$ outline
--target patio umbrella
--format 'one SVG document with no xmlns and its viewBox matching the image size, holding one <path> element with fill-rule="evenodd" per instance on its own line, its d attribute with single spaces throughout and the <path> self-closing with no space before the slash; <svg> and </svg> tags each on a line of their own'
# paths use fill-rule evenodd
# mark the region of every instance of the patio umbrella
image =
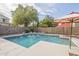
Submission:
<svg viewBox="0 0 79 59">
<path fill-rule="evenodd" d="M 73 17 L 78 18 L 79 18 L 79 12 L 72 12 L 70 13 L 65 15 L 65 16 L 57 18 L 55 19 L 62 19 L 73 18 L 71 17 L 75 18 Z"/>
<path fill-rule="evenodd" d="M 79 13 L 73 13 L 69 14 L 63 17 L 57 19 L 61 19 L 60 20 L 56 22 L 66 23 L 70 23 L 70 26 L 69 27 L 71 28 L 70 31 L 71 29 L 70 34 L 70 45 L 69 46 L 71 50 L 71 43 L 72 35 L 72 31 L 73 23 L 79 23 Z M 61 26 L 63 25 L 60 26 L 63 27 L 64 30 L 65 25 Z"/>
</svg>

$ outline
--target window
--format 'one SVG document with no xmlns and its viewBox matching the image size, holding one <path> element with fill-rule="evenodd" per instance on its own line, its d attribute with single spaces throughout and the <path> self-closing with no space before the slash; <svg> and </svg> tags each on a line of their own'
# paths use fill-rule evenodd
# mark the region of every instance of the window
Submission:
<svg viewBox="0 0 79 59">
<path fill-rule="evenodd" d="M 5 22 L 5 19 L 3 19 L 3 22 Z"/>
</svg>

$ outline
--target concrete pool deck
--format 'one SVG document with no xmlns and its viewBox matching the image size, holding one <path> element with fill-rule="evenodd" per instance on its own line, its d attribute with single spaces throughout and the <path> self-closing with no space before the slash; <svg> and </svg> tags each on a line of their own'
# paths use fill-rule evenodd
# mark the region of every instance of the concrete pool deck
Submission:
<svg viewBox="0 0 79 59">
<path fill-rule="evenodd" d="M 3 39 L 4 37 L 8 37 L 15 36 L 24 35 L 22 34 L 15 34 L 17 35 L 13 35 L 1 36 L 0 39 L 0 56 L 69 56 L 69 52 L 75 54 L 79 55 L 79 48 L 76 47 L 72 47 L 72 50 L 71 48 L 70 50 L 68 45 L 62 45 L 54 43 L 47 42 L 43 41 L 40 41 L 32 46 L 28 48 L 23 47 L 17 44 L 7 40 Z M 71 38 L 74 39 L 72 41 L 79 47 L 79 43 L 78 45 L 79 40 L 76 38 Z M 59 36 L 61 38 L 70 38 L 68 37 L 64 35 L 64 36 L 56 34 L 57 35 L 52 34 L 55 36 Z M 51 34 L 45 34 L 48 35 L 53 35 Z M 43 34 L 45 33 L 41 33 L 39 34 Z M 26 32 L 26 34 L 27 34 L 27 33 Z M 36 33 L 35 32 L 35 34 L 36 34 Z"/>
<path fill-rule="evenodd" d="M 41 41 L 37 43 L 29 48 L 26 48 L 19 45 L 15 43 L 8 41 L 4 39 L 1 39 L 0 37 L 0 56 L 68 56 L 69 55 L 68 52 L 68 46 L 65 46 L 57 44 L 50 43 Z"/>
</svg>

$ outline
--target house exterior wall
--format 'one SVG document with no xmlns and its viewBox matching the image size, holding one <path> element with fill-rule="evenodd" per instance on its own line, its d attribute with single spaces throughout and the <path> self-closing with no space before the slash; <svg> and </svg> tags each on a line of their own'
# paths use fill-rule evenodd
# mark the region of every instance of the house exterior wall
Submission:
<svg viewBox="0 0 79 59">
<path fill-rule="evenodd" d="M 61 23 L 61 21 L 58 25 L 58 27 L 70 27 L 70 23 Z"/>
<path fill-rule="evenodd" d="M 9 23 L 9 18 L 6 17 L 0 14 L 0 22 Z"/>
<path fill-rule="evenodd" d="M 12 18 L 11 16 L 12 16 L 11 10 L 3 3 L 1 4 L 0 5 L 0 22 L 2 22 L 9 23 Z"/>
<path fill-rule="evenodd" d="M 58 27 L 70 27 L 71 25 L 71 23 L 60 23 L 59 22 Z M 79 23 L 73 23 L 73 27 L 79 27 Z"/>
<path fill-rule="evenodd" d="M 75 23 L 75 27 L 79 27 L 79 23 Z"/>
<path fill-rule="evenodd" d="M 76 27 L 75 24 L 76 23 L 73 23 L 73 27 Z"/>
</svg>

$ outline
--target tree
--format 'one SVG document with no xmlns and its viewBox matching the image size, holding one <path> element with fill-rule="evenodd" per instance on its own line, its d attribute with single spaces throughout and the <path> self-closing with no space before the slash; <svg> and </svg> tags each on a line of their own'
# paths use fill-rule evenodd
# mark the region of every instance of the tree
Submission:
<svg viewBox="0 0 79 59">
<path fill-rule="evenodd" d="M 32 7 L 34 6 L 26 6 L 24 10 L 25 10 L 25 13 L 24 18 L 29 19 L 27 20 L 31 22 L 29 23 L 33 23 L 38 21 L 38 13 L 36 9 L 34 8 Z M 26 10 L 27 10 L 27 11 L 26 12 Z M 26 18 L 26 16 L 27 16 L 27 17 Z M 26 23 L 25 22 L 25 24 L 26 24 Z"/>
<path fill-rule="evenodd" d="M 16 7 L 16 11 L 15 9 L 12 22 L 15 26 L 18 26 L 20 24 L 21 26 L 22 22 L 23 16 L 22 16 L 24 11 L 23 10 L 23 6 L 19 4 L 18 7 L 17 9 Z"/>
<path fill-rule="evenodd" d="M 40 22 L 40 26 L 43 27 L 55 27 L 56 25 L 55 21 L 54 23 L 54 18 L 47 15 L 46 15 L 44 19 L 41 21 Z"/>
<path fill-rule="evenodd" d="M 36 9 L 32 6 L 26 6 L 25 8 L 21 5 L 19 3 L 18 8 L 16 8 L 15 12 L 14 10 L 13 20 L 13 24 L 17 26 L 20 25 L 24 25 L 26 27 L 30 24 L 34 22 L 38 22 L 38 13 Z"/>
</svg>

